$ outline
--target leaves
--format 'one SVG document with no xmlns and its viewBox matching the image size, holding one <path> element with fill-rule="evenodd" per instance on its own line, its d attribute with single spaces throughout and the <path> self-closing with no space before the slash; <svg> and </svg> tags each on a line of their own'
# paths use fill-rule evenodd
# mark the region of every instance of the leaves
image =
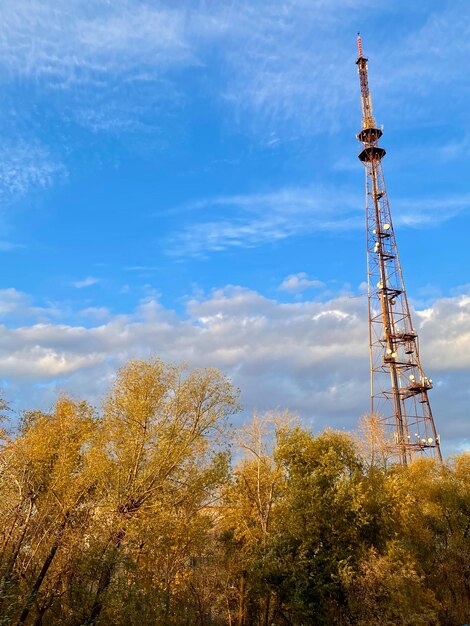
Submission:
<svg viewBox="0 0 470 626">
<path fill-rule="evenodd" d="M 116 624 L 268 626 L 350 624 L 452 625 L 464 622 L 470 613 L 470 455 L 464 454 L 440 464 L 420 459 L 407 467 L 394 466 L 375 444 L 380 437 L 373 420 L 365 421 L 367 450 L 350 434 L 328 430 L 316 436 L 288 414 L 254 416 L 252 422 L 233 433 L 226 420 L 239 409 L 237 393 L 223 374 L 213 369 L 191 370 L 154 360 L 131 362 L 120 370 L 100 409 L 61 396 L 50 412 L 32 411 L 24 415 L 16 435 L 3 429 L 0 451 L 0 624 L 68 626 Z M 235 444 L 233 466 L 229 453 Z"/>
</svg>

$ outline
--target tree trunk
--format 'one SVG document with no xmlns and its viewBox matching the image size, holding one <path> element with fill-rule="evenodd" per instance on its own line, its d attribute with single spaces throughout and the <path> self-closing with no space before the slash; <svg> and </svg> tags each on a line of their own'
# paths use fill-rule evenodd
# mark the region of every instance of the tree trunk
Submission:
<svg viewBox="0 0 470 626">
<path fill-rule="evenodd" d="M 28 596 L 18 621 L 17 626 L 23 626 L 28 616 L 32 606 L 38 594 L 43 581 L 51 565 L 60 544 L 60 541 L 66 526 L 67 518 L 66 518 L 61 526 L 58 534 L 44 562 L 40 572 Z"/>
<path fill-rule="evenodd" d="M 245 626 L 245 603 L 246 581 L 246 573 L 244 570 L 241 575 L 240 582 L 239 601 L 238 622 L 238 626 Z"/>
<path fill-rule="evenodd" d="M 271 596 L 272 595 L 268 594 L 265 599 L 264 613 L 263 620 L 263 626 L 269 626 L 270 603 Z"/>
<path fill-rule="evenodd" d="M 84 626 L 92 626 L 95 624 L 99 617 L 103 607 L 104 596 L 110 584 L 116 565 L 117 554 L 124 538 L 125 534 L 125 530 L 121 529 L 112 537 L 113 549 L 109 560 L 101 574 L 98 584 L 98 588 L 95 597 L 88 619 L 84 622 Z"/>
<path fill-rule="evenodd" d="M 43 622 L 43 617 L 46 612 L 51 606 L 53 604 L 54 598 L 49 598 L 49 600 L 42 605 L 38 610 L 36 618 L 32 625 L 33 626 L 42 626 Z"/>
<path fill-rule="evenodd" d="M 31 501 L 27 516 L 23 524 L 23 529 L 20 537 L 17 542 L 12 554 L 7 561 L 0 583 L 0 599 L 3 599 L 4 592 L 12 578 L 16 562 L 28 529 L 28 525 L 31 515 L 33 505 Z M 13 526 L 10 533 L 10 535 L 13 531 Z"/>
</svg>

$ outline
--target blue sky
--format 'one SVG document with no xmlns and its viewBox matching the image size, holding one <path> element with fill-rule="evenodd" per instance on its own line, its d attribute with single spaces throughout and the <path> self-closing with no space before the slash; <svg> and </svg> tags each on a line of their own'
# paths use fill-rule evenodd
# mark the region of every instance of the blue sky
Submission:
<svg viewBox="0 0 470 626">
<path fill-rule="evenodd" d="M 469 185 L 470 4 L 464 1 L 274 0 L 162 1 L 106 0 L 2 0 L 0 32 L 0 292 L 0 375 L 7 399 L 17 407 L 48 406 L 62 389 L 97 402 L 119 364 L 130 358 L 159 354 L 165 359 L 224 369 L 241 388 L 245 411 L 289 408 L 315 427 L 351 428 L 368 406 L 367 323 L 365 305 L 364 173 L 357 157 L 360 108 L 355 35 L 360 29 L 367 57 L 376 119 L 384 128 L 384 168 L 408 290 L 420 329 L 423 364 L 437 385 L 431 396 L 438 427 L 449 453 L 467 446 L 470 360 Z"/>
</svg>

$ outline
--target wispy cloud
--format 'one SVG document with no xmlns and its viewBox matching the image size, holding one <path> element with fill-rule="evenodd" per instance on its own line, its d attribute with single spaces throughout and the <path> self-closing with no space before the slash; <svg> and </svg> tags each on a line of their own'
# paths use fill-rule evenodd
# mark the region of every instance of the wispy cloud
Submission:
<svg viewBox="0 0 470 626">
<path fill-rule="evenodd" d="M 203 256 L 210 252 L 243 247 L 247 248 L 272 243 L 318 230 L 346 229 L 363 224 L 359 220 L 362 212 L 360 196 L 336 189 L 334 194 L 328 193 L 325 189 L 315 188 L 287 188 L 271 193 L 217 198 L 201 201 L 182 208 L 187 211 L 212 212 L 216 209 L 218 213 L 223 212 L 226 219 L 204 221 L 185 227 L 167 243 L 167 254 L 178 256 Z"/>
<path fill-rule="evenodd" d="M 339 112 L 344 112 L 346 103 L 352 100 L 356 85 L 349 79 L 351 74 L 351 56 L 354 52 L 354 41 L 338 37 L 333 48 L 331 44 L 331 30 L 339 31 L 356 14 L 372 3 L 366 0 L 355 2 L 337 0 L 330 2 L 316 1 L 308 3 L 301 0 L 291 0 L 287 2 L 262 3 L 238 2 L 232 7 L 233 38 L 229 42 L 227 56 L 233 78 L 226 86 L 226 98 L 240 110 L 256 114 L 255 124 L 265 129 L 274 126 L 281 128 L 284 122 L 293 123 L 297 131 L 329 132 L 339 126 Z M 238 45 L 238 41 L 243 41 L 243 48 Z"/>
<path fill-rule="evenodd" d="M 169 77 L 170 72 L 201 64 L 198 48 L 191 33 L 191 20 L 184 6 L 172 7 L 163 2 L 157 3 L 117 0 L 111 3 L 104 0 L 57 2 L 50 0 L 17 0 L 2 7 L 2 20 L 0 26 L 0 64 L 3 69 L 2 81 L 33 83 L 36 89 L 47 95 L 49 106 L 66 122 L 77 123 L 91 131 L 112 134 L 155 131 L 160 126 L 152 115 L 159 104 L 178 99 L 180 88 Z"/>
<path fill-rule="evenodd" d="M 359 115 L 358 88 L 353 78 L 355 47 L 351 24 L 362 22 L 365 10 L 370 24 L 383 24 L 385 4 L 366 0 L 286 0 L 235 0 L 231 2 L 194 2 L 187 0 L 178 3 L 120 0 L 110 3 L 103 0 L 56 2 L 49 0 L 16 0 L 3 6 L 0 28 L 0 64 L 12 78 L 22 77 L 61 91 L 91 85 L 99 107 L 86 104 L 87 93 L 74 113 L 75 119 L 93 129 L 112 131 L 146 127 L 145 112 L 175 87 L 172 71 L 190 67 L 210 67 L 215 54 L 226 70 L 215 92 L 253 124 L 252 131 L 262 126 L 264 133 L 274 126 L 282 134 L 282 122 L 293 122 L 297 132 L 330 132 L 350 120 L 352 104 Z M 411 17 L 399 40 L 385 37 L 368 42 L 381 73 L 375 76 L 376 88 L 396 93 L 389 111 L 404 114 L 404 99 L 410 100 L 408 90 L 412 89 L 415 100 L 441 80 L 465 82 L 464 60 L 469 49 L 468 3 L 458 0 L 452 3 L 425 3 L 428 17 L 415 16 L 404 0 L 399 0 L 387 9 L 391 19 L 400 20 L 404 13 Z M 119 96 L 120 86 L 129 93 L 129 84 L 133 85 L 132 106 L 127 106 Z M 152 83 L 154 88 L 144 94 L 136 86 Z"/>
<path fill-rule="evenodd" d="M 395 76 L 384 74 L 382 75 L 388 85 L 399 87 L 406 85 L 415 92 L 419 90 L 418 95 L 427 92 L 437 84 L 451 84 L 455 90 L 456 82 L 468 87 L 465 70 L 467 66 L 470 49 L 470 8 L 466 0 L 456 0 L 452 2 L 440 3 L 430 6 L 423 3 L 424 14 L 417 27 L 410 32 L 406 32 L 402 44 L 394 46 L 395 59 L 390 55 L 392 42 L 388 42 L 385 48 L 379 54 L 387 59 L 387 64 L 393 64 Z M 448 105 L 453 104 L 447 99 Z M 454 27 L 458 22 L 459 28 Z"/>
<path fill-rule="evenodd" d="M 444 222 L 460 214 L 470 211 L 470 194 L 463 193 L 459 195 L 437 198 L 435 197 L 431 198 L 407 199 L 399 198 L 394 201 L 394 207 L 395 223 L 400 225 L 414 227 L 428 227 L 439 226 Z"/>
<path fill-rule="evenodd" d="M 72 282 L 72 284 L 75 288 L 80 289 L 88 287 L 95 285 L 99 283 L 99 279 L 95 277 L 89 276 L 84 279 Z"/>
<path fill-rule="evenodd" d="M 63 179 L 67 176 L 67 170 L 63 163 L 52 155 L 46 147 L 36 142 L 28 142 L 20 140 L 14 141 L 7 141 L 3 144 L 0 159 L 0 197 L 3 203 L 9 203 L 23 197 L 32 190 L 45 190 L 58 180 Z"/>
<path fill-rule="evenodd" d="M 16 250 L 23 248 L 25 248 L 23 244 L 16 243 L 3 240 L 0 240 L 0 251 L 5 252 Z"/>
<path fill-rule="evenodd" d="M 167 253 L 172 256 L 206 256 L 211 253 L 237 248 L 252 248 L 318 232 L 333 231 L 337 233 L 364 227 L 364 199 L 360 191 L 330 187 L 285 188 L 271 193 L 224 197 L 203 200 L 179 208 L 182 218 L 187 212 L 191 217 L 197 212 L 198 220 L 180 228 L 177 234 L 171 236 L 167 242 Z M 470 194 L 445 197 L 397 199 L 393 207 L 396 225 L 404 227 L 430 227 L 437 226 L 457 215 L 470 210 Z M 223 215 L 221 219 L 214 219 L 214 214 Z M 204 219 L 209 214 L 212 219 Z"/>
<path fill-rule="evenodd" d="M 241 0 L 229 3 L 201 3 L 188 0 L 177 3 L 120 0 L 110 3 L 103 0 L 56 2 L 49 0 L 17 0 L 3 7 L 0 29 L 0 63 L 9 77 L 36 81 L 42 88 L 74 92 L 75 104 L 66 114 L 93 131 L 118 132 L 144 130 L 148 124 L 147 116 L 156 103 L 184 90 L 170 75 L 181 68 L 210 66 L 214 51 L 229 70 L 214 92 L 239 111 L 255 111 L 260 118 L 281 120 L 287 117 L 305 121 L 303 126 L 318 130 L 324 122 L 335 123 L 336 110 L 344 101 L 345 72 L 350 68 L 343 62 L 347 47 L 330 49 L 329 29 L 339 25 L 338 12 L 353 13 L 371 1 L 330 0 L 306 3 L 302 0 L 266 2 Z M 153 89 L 145 90 L 145 83 L 151 84 Z"/>
<path fill-rule="evenodd" d="M 125 0 L 118 0 L 112 3 L 94 0 L 85 4 L 77 0 L 72 0 L 65 4 L 34 0 L 18 0 L 3 7 L 0 46 L 0 61 L 12 74 L 35 78 L 44 78 L 52 85 L 65 87 L 90 82 L 98 86 L 101 78 L 105 80 L 107 72 L 116 73 L 138 72 L 137 78 L 145 77 L 145 70 L 170 66 L 194 60 L 194 54 L 187 40 L 184 11 L 143 3 L 130 3 Z"/>
<path fill-rule="evenodd" d="M 56 2 L 52 0 L 17 0 L 2 7 L 2 21 L 0 25 L 0 64 L 5 71 L 3 79 L 33 81 L 48 92 L 49 99 L 65 118 L 71 119 L 92 131 L 114 134 L 154 132 L 160 128 L 155 111 L 160 104 L 192 97 L 187 80 L 178 81 L 178 71 L 190 68 L 204 68 L 213 84 L 206 94 L 208 98 L 217 98 L 237 113 L 234 118 L 252 133 L 270 143 L 286 136 L 284 124 L 289 126 L 288 133 L 298 138 L 350 126 L 352 105 L 359 116 L 358 87 L 354 79 L 354 35 L 351 24 L 361 21 L 365 10 L 371 23 L 383 23 L 384 5 L 370 0 L 316 0 L 309 2 L 302 0 L 235 0 L 231 2 L 194 2 L 187 0 L 178 3 L 120 0 L 110 3 L 103 0 Z M 386 39 L 371 42 L 373 56 L 382 73 L 374 78 L 374 84 L 382 93 L 395 95 L 386 99 L 389 113 L 412 114 L 410 106 L 404 111 L 404 102 L 412 100 L 407 89 L 413 89 L 413 100 L 419 101 L 421 93 L 451 75 L 463 84 L 463 59 L 468 49 L 468 7 L 460 1 L 428 7 L 428 20 L 419 19 L 404 31 L 399 41 Z M 399 0 L 388 11 L 395 20 L 408 11 L 405 1 Z M 64 91 L 73 100 L 63 104 Z M 451 27 L 459 21 L 458 31 Z"/>
<path fill-rule="evenodd" d="M 438 3 L 424 2 L 415 7 L 401 0 L 391 3 L 363 1 L 353 2 L 337 0 L 329 2 L 317 1 L 289 0 L 285 2 L 238 2 L 233 5 L 232 29 L 227 39 L 226 56 L 231 72 L 225 95 L 238 109 L 254 116 L 253 129 L 265 132 L 274 127 L 281 135 L 286 122 L 290 133 L 328 133 L 350 125 L 352 106 L 359 116 L 358 84 L 354 79 L 354 24 L 364 26 L 366 52 L 371 54 L 372 92 L 379 95 L 380 111 L 388 120 L 397 119 L 406 124 L 435 124 L 442 111 L 451 109 L 458 99 L 460 107 L 469 94 L 466 67 L 470 50 L 470 5 L 464 0 Z M 440 105 L 444 97 L 442 83 L 449 85 L 455 98 Z M 383 29 L 384 19 L 399 24 L 399 28 Z"/>
</svg>

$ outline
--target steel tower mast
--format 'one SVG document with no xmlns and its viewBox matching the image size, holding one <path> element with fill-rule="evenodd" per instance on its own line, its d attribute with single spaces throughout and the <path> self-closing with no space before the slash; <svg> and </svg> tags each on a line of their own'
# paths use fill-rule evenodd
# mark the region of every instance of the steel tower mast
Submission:
<svg viewBox="0 0 470 626">
<path fill-rule="evenodd" d="M 384 446 L 399 463 L 406 465 L 416 454 L 425 453 L 442 461 L 439 438 L 436 431 L 427 392 L 432 388 L 432 381 L 424 375 L 419 356 L 418 338 L 412 323 L 394 231 L 382 168 L 382 159 L 387 152 L 378 144 L 383 131 L 377 127 L 373 114 L 371 94 L 369 90 L 367 60 L 363 55 L 361 38 L 358 33 L 358 58 L 356 62 L 360 80 L 362 111 L 362 128 L 357 137 L 363 148 L 358 157 L 365 166 L 366 181 L 367 270 L 368 276 L 369 328 L 370 351 L 371 413 L 383 427 L 385 439 Z"/>
</svg>

